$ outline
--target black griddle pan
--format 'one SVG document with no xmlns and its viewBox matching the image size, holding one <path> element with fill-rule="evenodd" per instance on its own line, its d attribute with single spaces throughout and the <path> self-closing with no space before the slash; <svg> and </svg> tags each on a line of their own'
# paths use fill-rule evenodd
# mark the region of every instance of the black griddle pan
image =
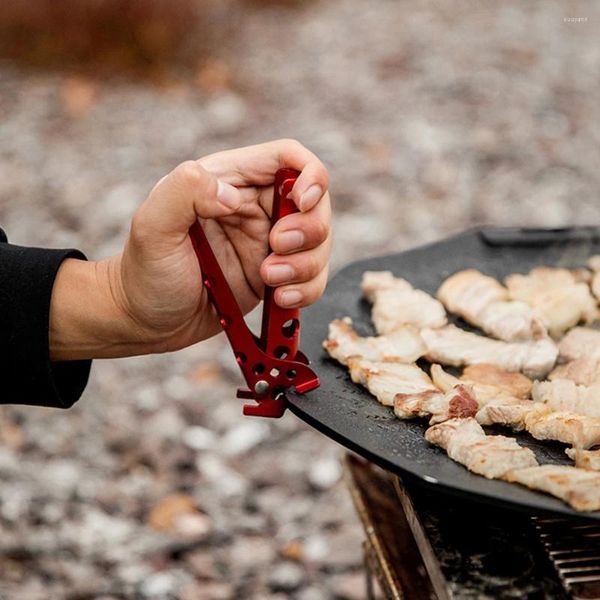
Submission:
<svg viewBox="0 0 600 600">
<path fill-rule="evenodd" d="M 369 305 L 362 297 L 360 286 L 362 273 L 366 270 L 389 270 L 427 292 L 434 294 L 444 279 L 458 270 L 472 267 L 499 280 L 511 273 L 523 273 L 538 265 L 582 267 L 589 256 L 600 253 L 600 228 L 581 227 L 558 229 L 487 228 L 470 231 L 445 240 L 397 254 L 354 262 L 332 278 L 322 299 L 302 313 L 302 349 L 309 356 L 321 382 L 320 388 L 304 395 L 288 393 L 288 406 L 297 416 L 349 449 L 389 470 L 447 492 L 476 496 L 482 501 L 505 504 L 535 512 L 550 512 L 583 516 L 558 499 L 514 484 L 489 480 L 473 474 L 447 457 L 444 451 L 427 443 L 423 436 L 427 424 L 424 420 L 403 421 L 396 418 L 390 408 L 382 406 L 368 392 L 351 381 L 346 369 L 328 357 L 320 344 L 327 335 L 329 321 L 349 315 L 360 335 L 373 335 Z M 564 453 L 565 446 L 558 443 L 537 441 L 526 433 L 512 433 L 506 428 L 486 428 L 488 432 L 514 436 L 520 444 L 533 450 L 541 464 L 572 464 Z M 600 512 L 584 514 L 589 518 L 600 520 Z"/>
</svg>

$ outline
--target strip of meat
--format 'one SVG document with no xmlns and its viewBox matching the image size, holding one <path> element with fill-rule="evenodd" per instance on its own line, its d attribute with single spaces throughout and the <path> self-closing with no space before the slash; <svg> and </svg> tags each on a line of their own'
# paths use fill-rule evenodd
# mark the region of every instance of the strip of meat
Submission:
<svg viewBox="0 0 600 600">
<path fill-rule="evenodd" d="M 527 398 L 531 395 L 532 382 L 529 378 L 521 374 L 505 370 L 495 365 L 482 363 L 468 366 L 464 369 L 461 380 L 477 385 L 493 387 L 500 391 L 505 392 L 514 397 L 519 398 Z"/>
<path fill-rule="evenodd" d="M 575 463 L 576 467 L 593 471 L 600 471 L 600 450 L 582 450 L 574 448 L 567 448 L 565 452 Z"/>
<path fill-rule="evenodd" d="M 589 258 L 587 262 L 588 266 L 592 272 L 592 276 L 590 284 L 592 292 L 597 299 L 600 300 L 600 255 L 596 255 Z"/>
<path fill-rule="evenodd" d="M 408 324 L 413 325 L 420 329 L 424 327 L 441 327 L 447 323 L 446 313 L 441 303 L 422 290 L 414 289 L 410 283 L 404 279 L 395 277 L 390 271 L 366 271 L 363 275 L 361 288 L 368 300 L 373 304 L 372 313 L 372 319 L 378 334 L 388 334 Z"/>
<path fill-rule="evenodd" d="M 418 417 L 430 417 L 429 425 L 443 422 L 453 418 L 461 418 L 472 417 L 476 414 L 478 406 L 476 401 L 467 387 L 463 385 L 458 385 L 446 392 L 434 391 L 428 391 L 415 394 L 397 393 L 394 400 L 394 412 L 400 419 L 408 419 Z"/>
<path fill-rule="evenodd" d="M 582 358 L 600 359 L 600 330 L 583 327 L 576 327 L 567 333 L 559 343 L 559 356 L 560 362 L 565 363 Z"/>
<path fill-rule="evenodd" d="M 548 376 L 549 380 L 566 379 L 570 380 L 579 385 L 590 386 L 596 383 L 600 383 L 600 362 L 598 358 L 590 357 L 585 356 L 557 366 L 553 370 Z"/>
<path fill-rule="evenodd" d="M 508 288 L 511 299 L 525 302 L 533 308 L 553 337 L 559 337 L 572 327 L 583 321 L 589 323 L 598 318 L 598 310 L 596 301 L 592 296 L 589 286 L 585 283 L 578 282 L 574 274 L 566 269 L 546 267 L 539 267 L 531 270 L 528 275 L 514 274 L 507 277 L 505 281 Z"/>
<path fill-rule="evenodd" d="M 387 406 L 394 406 L 394 400 L 397 394 L 409 394 L 413 395 L 425 392 L 439 392 L 427 374 L 415 364 L 406 364 L 395 362 L 372 361 L 358 357 L 352 357 L 347 361 L 352 380 L 364 386 L 383 404 Z"/>
<path fill-rule="evenodd" d="M 578 414 L 567 411 L 556 411 L 543 404 L 524 400 L 510 404 L 506 404 L 501 401 L 488 403 L 479 410 L 476 416 L 477 421 L 483 425 L 503 425 L 508 426 L 517 431 L 525 430 L 536 439 L 558 441 L 582 449 L 587 449 L 600 444 L 600 418 L 592 416 Z"/>
<path fill-rule="evenodd" d="M 507 426 L 516 431 L 520 431 L 525 429 L 525 416 L 537 407 L 531 400 L 520 400 L 513 397 L 505 398 L 491 399 L 487 402 L 481 405 L 476 415 L 476 420 L 482 425 L 500 425 Z M 548 411 L 545 408 L 544 412 Z"/>
<path fill-rule="evenodd" d="M 575 414 L 564 411 L 545 412 L 533 410 L 524 416 L 525 428 L 534 438 L 541 440 L 553 440 L 565 443 L 580 449 L 588 449 L 600 444 L 600 418 Z"/>
<path fill-rule="evenodd" d="M 529 488 L 549 493 L 565 501 L 577 511 L 594 511 L 600 509 L 600 473 L 571 466 L 548 465 L 512 470 L 504 476 L 507 481 L 519 483 Z"/>
<path fill-rule="evenodd" d="M 502 477 L 508 472 L 538 465 L 532 450 L 519 446 L 514 438 L 494 435 L 487 436 L 479 424 L 472 418 L 466 419 L 451 419 L 443 423 L 432 426 L 425 433 L 426 440 L 444 449 L 450 458 L 464 465 L 471 471 L 490 479 Z"/>
<path fill-rule="evenodd" d="M 440 365 L 433 364 L 430 371 L 431 377 L 435 385 L 443 391 L 448 391 L 457 385 L 466 384 L 477 403 L 479 409 L 491 402 L 497 404 L 506 405 L 519 403 L 528 395 L 528 391 L 531 387 L 531 381 L 523 375 L 506 371 L 491 365 L 475 365 L 465 369 L 460 379 L 444 371 Z"/>
<path fill-rule="evenodd" d="M 600 384 L 589 386 L 577 385 L 573 381 L 565 379 L 556 379 L 552 381 L 538 381 L 533 384 L 532 393 L 532 397 L 535 402 L 541 403 L 554 411 L 566 411 L 581 415 L 586 415 L 594 417 L 600 417 Z"/>
<path fill-rule="evenodd" d="M 453 325 L 449 325 L 439 329 L 422 329 L 421 334 L 427 349 L 426 357 L 429 361 L 454 366 L 464 366 L 484 363 L 491 364 L 506 370 L 516 372 L 520 371 L 531 378 L 541 379 L 553 368 L 558 352 L 557 348 L 553 341 L 548 338 L 543 338 L 533 342 L 512 343 L 489 339 L 460 329 Z"/>
<path fill-rule="evenodd" d="M 495 279 L 485 275 L 474 269 L 459 271 L 447 279 L 438 290 L 437 297 L 449 311 L 460 316 L 466 321 L 478 327 L 491 336 L 506 341 L 525 341 L 545 335 L 545 329 L 530 306 L 523 302 L 509 300 L 508 291 Z"/>
<path fill-rule="evenodd" d="M 404 327 L 386 336 L 368 337 L 360 337 L 353 328 L 351 318 L 333 320 L 329 326 L 329 338 L 323 342 L 323 346 L 332 358 L 346 366 L 350 357 L 359 356 L 369 360 L 378 361 L 396 361 L 406 363 L 413 363 L 424 354 L 426 350 L 418 331 L 413 327 Z"/>
</svg>

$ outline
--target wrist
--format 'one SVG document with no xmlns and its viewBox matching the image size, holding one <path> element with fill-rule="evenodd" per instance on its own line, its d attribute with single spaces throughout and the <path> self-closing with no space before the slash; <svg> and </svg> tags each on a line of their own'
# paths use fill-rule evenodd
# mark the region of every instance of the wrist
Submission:
<svg viewBox="0 0 600 600">
<path fill-rule="evenodd" d="M 119 300 L 120 289 L 119 274 L 120 256 L 96 262 L 68 259 L 64 261 L 59 270 L 53 287 L 50 310 L 49 333 L 50 358 L 55 361 L 121 357 L 147 353 L 151 351 L 146 337 L 127 312 Z"/>
</svg>

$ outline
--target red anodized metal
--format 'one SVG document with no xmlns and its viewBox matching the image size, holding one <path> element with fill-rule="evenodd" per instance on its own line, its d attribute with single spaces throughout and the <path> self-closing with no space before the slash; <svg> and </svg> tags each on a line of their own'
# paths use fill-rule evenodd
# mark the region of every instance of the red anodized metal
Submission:
<svg viewBox="0 0 600 600">
<path fill-rule="evenodd" d="M 286 409 L 284 390 L 293 386 L 298 393 L 304 393 L 319 386 L 319 379 L 308 365 L 308 360 L 299 349 L 300 329 L 300 309 L 284 309 L 274 302 L 274 288 L 265 287 L 263 314 L 260 339 L 254 335 L 246 324 L 241 311 L 198 220 L 190 229 L 190 235 L 201 269 L 203 282 L 232 348 L 249 389 L 238 391 L 238 398 L 254 400 L 255 404 L 245 404 L 242 411 L 246 415 L 269 417 L 281 417 Z M 281 169 L 275 175 L 271 227 L 281 218 L 296 211 L 296 205 L 289 196 L 299 173 L 292 169 Z"/>
</svg>

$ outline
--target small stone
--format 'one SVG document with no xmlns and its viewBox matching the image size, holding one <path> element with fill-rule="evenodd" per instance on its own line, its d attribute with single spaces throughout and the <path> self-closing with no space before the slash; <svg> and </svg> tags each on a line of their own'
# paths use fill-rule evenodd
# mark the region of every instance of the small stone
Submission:
<svg viewBox="0 0 600 600">
<path fill-rule="evenodd" d="M 263 421 L 256 420 L 247 420 L 242 422 L 228 431 L 221 440 L 220 445 L 223 451 L 228 455 L 233 456 L 245 453 L 266 439 L 270 432 L 270 428 L 268 424 Z"/>
<path fill-rule="evenodd" d="M 182 440 L 191 449 L 198 451 L 214 448 L 216 441 L 216 436 L 212 430 L 199 426 L 188 427 L 183 433 Z"/>
<path fill-rule="evenodd" d="M 177 582 L 174 576 L 168 572 L 151 574 L 140 586 L 140 592 L 144 598 L 149 598 L 164 599 L 174 592 L 176 587 Z"/>
<path fill-rule="evenodd" d="M 195 577 L 202 580 L 212 580 L 217 579 L 218 574 L 214 558 L 210 553 L 203 551 L 195 551 L 186 555 L 185 559 Z"/>
<path fill-rule="evenodd" d="M 326 538 L 320 535 L 314 535 L 305 540 L 303 547 L 304 556 L 307 561 L 316 562 L 322 561 L 328 556 L 329 548 Z"/>
<path fill-rule="evenodd" d="M 212 530 L 212 522 L 210 517 L 199 512 L 187 513 L 175 516 L 173 520 L 173 532 L 188 539 L 198 540 L 206 537 Z"/>
<path fill-rule="evenodd" d="M 326 593 L 322 590 L 316 587 L 311 586 L 304 589 L 298 592 L 297 597 L 296 595 L 297 600 L 330 600 L 330 595 Z"/>
<path fill-rule="evenodd" d="M 182 515 L 196 513 L 197 509 L 194 499 L 188 495 L 180 494 L 173 494 L 164 498 L 154 505 L 148 517 L 148 524 L 155 529 L 162 531 L 174 530 L 175 526 L 175 520 Z"/>
<path fill-rule="evenodd" d="M 313 486 L 318 489 L 327 489 L 333 486 L 338 481 L 341 476 L 341 466 L 339 460 L 332 458 L 326 458 L 315 462 L 311 467 L 308 474 L 308 479 Z"/>
<path fill-rule="evenodd" d="M 272 571 L 269 578 L 269 584 L 272 591 L 279 592 L 293 592 L 301 586 L 304 580 L 305 574 L 303 569 L 295 563 L 289 562 L 283 562 L 275 567 Z"/>
<path fill-rule="evenodd" d="M 364 600 L 366 593 L 366 588 L 365 575 L 359 572 L 341 575 L 335 578 L 332 585 L 335 600 Z"/>
<path fill-rule="evenodd" d="M 181 591 L 179 598 L 182 600 L 230 600 L 235 597 L 233 586 L 226 582 L 213 582 L 209 583 L 197 583 L 187 584 Z"/>
<path fill-rule="evenodd" d="M 299 540 L 294 540 L 284 544 L 280 550 L 280 555 L 285 559 L 294 561 L 299 562 L 303 560 L 304 554 L 304 550 L 303 545 Z"/>
</svg>

